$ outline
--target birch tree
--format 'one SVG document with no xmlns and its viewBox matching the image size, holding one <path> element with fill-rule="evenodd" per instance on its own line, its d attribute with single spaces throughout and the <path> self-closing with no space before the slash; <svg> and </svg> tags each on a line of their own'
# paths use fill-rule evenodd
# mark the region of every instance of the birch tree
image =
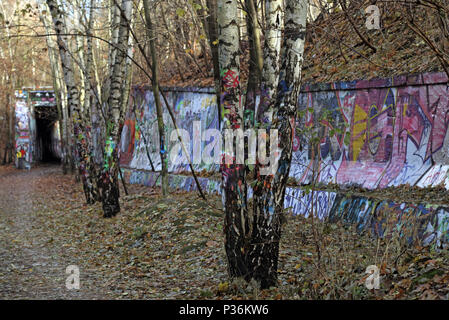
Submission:
<svg viewBox="0 0 449 320">
<path fill-rule="evenodd" d="M 94 120 L 92 116 L 92 102 L 91 102 L 93 83 L 93 44 L 92 33 L 94 14 L 95 0 L 89 0 L 89 14 L 87 18 L 84 10 L 83 19 L 85 24 L 84 33 L 86 36 L 86 50 L 83 49 L 84 42 L 81 37 L 77 37 L 77 42 L 78 52 L 82 52 L 85 51 L 85 54 L 79 53 L 81 76 L 82 83 L 81 87 L 84 93 L 83 96 L 82 112 L 85 123 L 85 135 L 87 146 L 87 150 L 84 161 L 85 168 L 84 169 L 87 173 L 91 183 L 89 191 L 91 192 L 90 197 L 97 201 L 101 199 L 99 194 L 97 177 L 98 175 L 98 169 L 95 162 L 94 155 L 96 148 L 93 136 Z"/>
<path fill-rule="evenodd" d="M 308 0 L 285 0 L 285 20 L 281 64 L 277 86 L 276 99 L 274 105 L 270 104 L 270 108 L 273 112 L 271 127 L 279 132 L 279 142 L 276 160 L 277 172 L 265 176 L 259 175 L 258 181 L 254 190 L 254 219 L 249 256 L 253 278 L 261 282 L 261 287 L 268 287 L 276 284 L 279 249 L 279 244 L 281 237 L 285 192 L 290 169 L 292 155 L 293 137 L 295 136 L 296 112 L 300 87 L 306 29 L 306 24 L 308 8 Z M 271 148 L 275 147 L 272 143 Z"/>
<path fill-rule="evenodd" d="M 53 87 L 58 108 L 59 119 L 61 124 L 60 130 L 61 134 L 62 150 L 62 169 L 64 174 L 66 174 L 71 166 L 72 160 L 72 156 L 70 148 L 70 130 L 69 116 L 67 108 L 67 89 L 64 83 L 64 78 L 60 60 L 59 53 L 55 37 L 50 35 L 54 33 L 52 26 L 51 16 L 47 9 L 47 4 L 41 3 L 40 19 L 48 35 L 46 39 L 50 64 L 53 78 Z"/>
<path fill-rule="evenodd" d="M 240 102 L 241 89 L 240 84 L 239 32 L 237 0 L 232 1 L 218 1 L 217 5 L 218 19 L 218 52 L 220 72 L 221 116 L 221 127 L 224 132 L 231 135 L 235 130 L 243 128 L 243 108 Z M 224 151 L 221 168 L 222 174 L 222 197 L 225 220 L 224 228 L 225 232 L 225 246 L 228 262 L 228 272 L 231 277 L 242 277 L 247 275 L 248 271 L 245 257 L 246 252 L 242 251 L 245 247 L 245 235 L 248 225 L 245 223 L 247 219 L 247 208 L 246 197 L 247 193 L 245 181 L 245 167 L 241 164 L 233 164 L 233 150 Z"/>
<path fill-rule="evenodd" d="M 252 209 L 247 203 L 247 166 L 236 164 L 228 165 L 226 160 L 233 157 L 233 152 L 225 148 L 223 156 L 222 173 L 222 194 L 225 217 L 225 246 L 227 255 L 229 275 L 233 278 L 242 277 L 248 280 L 255 279 L 263 289 L 276 285 L 279 250 L 279 242 L 281 238 L 284 196 L 289 173 L 292 153 L 292 141 L 295 130 L 295 116 L 301 78 L 308 4 L 308 0 L 285 0 L 284 30 L 281 49 L 281 1 L 266 0 L 266 34 L 261 89 L 261 101 L 257 115 L 256 127 L 278 130 L 279 138 L 272 140 L 270 135 L 270 148 L 275 150 L 276 162 L 275 170 L 267 175 L 262 174 L 262 165 L 258 163 L 255 169 L 256 183 L 254 188 Z M 237 1 L 218 1 L 220 82 L 221 83 L 222 123 L 226 135 L 226 129 L 237 130 L 243 127 L 243 122 L 245 111 L 240 102 L 241 86 L 239 79 L 239 40 L 237 18 Z M 252 107 L 252 103 L 247 102 L 247 106 Z"/>
<path fill-rule="evenodd" d="M 125 68 L 128 49 L 129 31 L 128 21 L 131 21 L 132 4 L 132 0 L 122 0 L 120 4 L 114 2 L 114 6 L 118 9 L 120 22 L 118 30 L 117 43 L 112 49 L 112 64 L 109 68 L 112 70 L 109 82 L 110 84 L 110 90 L 107 102 L 106 115 L 106 139 L 104 151 L 104 163 L 98 184 L 100 189 L 104 215 L 106 217 L 111 217 L 115 215 L 120 211 L 119 196 L 118 171 L 118 149 L 120 134 L 120 120 L 124 111 L 121 107 L 123 98 L 122 89 L 123 83 L 126 79 Z"/>
<path fill-rule="evenodd" d="M 254 117 L 256 106 L 256 97 L 261 78 L 263 63 L 260 38 L 260 30 L 256 5 L 254 0 L 245 0 L 246 10 L 246 24 L 250 50 L 249 65 L 249 71 L 248 80 L 246 88 L 245 111 L 244 115 L 245 117 L 244 121 L 245 129 L 249 129 L 253 127 L 255 118 Z"/>
<path fill-rule="evenodd" d="M 95 182 L 88 169 L 88 160 L 89 156 L 88 137 L 86 134 L 85 121 L 81 109 L 79 94 L 79 90 L 75 81 L 73 57 L 69 50 L 67 38 L 65 31 L 65 23 L 63 13 L 60 9 L 56 0 L 47 0 L 47 4 L 51 14 L 54 28 L 64 76 L 64 80 L 67 90 L 68 96 L 67 100 L 68 108 L 72 114 L 73 128 L 73 133 L 76 141 L 75 148 L 77 155 L 77 164 L 82 180 L 87 203 L 91 204 L 97 200 Z"/>
</svg>

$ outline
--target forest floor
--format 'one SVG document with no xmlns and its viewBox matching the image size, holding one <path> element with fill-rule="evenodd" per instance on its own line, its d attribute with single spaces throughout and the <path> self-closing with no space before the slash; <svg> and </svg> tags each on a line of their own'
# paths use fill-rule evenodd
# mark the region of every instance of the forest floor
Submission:
<svg viewBox="0 0 449 320">
<path fill-rule="evenodd" d="M 255 285 L 236 280 L 228 281 L 223 240 L 223 216 L 219 197 L 211 196 L 206 203 L 193 193 L 175 192 L 163 198 L 159 189 L 128 184 L 129 195 L 125 196 L 122 189 L 121 213 L 110 219 L 103 218 L 100 204 L 85 206 L 81 185 L 70 175 L 63 175 L 58 166 L 42 165 L 29 171 L 0 166 L 0 299 L 449 299 L 449 256 L 447 251 L 431 252 L 427 248 L 405 247 L 399 239 L 374 239 L 368 234 L 359 235 L 353 227 L 336 224 L 314 223 L 309 219 L 288 215 L 281 243 L 279 266 L 279 286 L 261 291 Z M 365 287 L 366 269 L 370 265 L 380 266 L 380 289 L 370 291 Z M 80 273 L 80 289 L 66 289 L 66 268 L 70 265 L 78 266 Z"/>
</svg>

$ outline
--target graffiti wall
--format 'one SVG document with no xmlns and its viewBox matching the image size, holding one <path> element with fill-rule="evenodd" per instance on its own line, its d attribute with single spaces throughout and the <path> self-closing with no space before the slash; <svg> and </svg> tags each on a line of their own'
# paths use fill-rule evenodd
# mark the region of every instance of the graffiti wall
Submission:
<svg viewBox="0 0 449 320">
<path fill-rule="evenodd" d="M 135 170 L 124 169 L 124 177 L 129 183 L 134 184 L 139 184 L 147 186 L 160 186 L 161 182 L 160 176 L 158 172 L 151 172 L 147 171 Z M 172 174 L 170 174 L 168 178 L 168 184 L 170 188 L 176 190 L 193 191 L 197 190 L 196 184 L 192 176 Z M 213 194 L 220 194 L 220 187 L 221 181 L 208 178 L 197 177 L 202 190 L 206 193 Z"/>
<path fill-rule="evenodd" d="M 310 111 L 300 125 L 314 124 L 313 119 L 318 117 L 326 109 L 331 115 L 331 121 L 321 126 L 322 131 L 320 147 L 320 181 L 357 185 L 370 189 L 404 184 L 417 185 L 422 187 L 442 183 L 447 184 L 447 165 L 449 148 L 447 135 L 448 131 L 448 86 L 438 83 L 446 81 L 445 75 L 438 74 L 431 77 L 427 75 L 421 75 L 412 84 L 404 86 L 401 78 L 397 79 L 398 85 L 391 79 L 373 83 L 356 82 L 349 84 L 332 84 L 328 91 L 314 91 L 309 87 L 301 94 L 299 107 Z M 312 166 L 308 143 L 301 140 L 306 145 L 302 151 L 295 151 L 295 162 L 308 163 L 299 168 L 293 164 L 292 176 L 302 183 L 307 183 L 311 176 L 307 174 Z M 343 133 L 328 134 L 333 128 L 339 128 Z M 430 79 L 434 83 L 427 83 Z"/>
<path fill-rule="evenodd" d="M 54 91 L 44 90 L 37 90 L 35 91 L 30 91 L 29 94 L 29 100 L 32 105 L 36 107 L 44 106 L 49 107 L 54 107 L 56 104 Z"/>
<path fill-rule="evenodd" d="M 297 128 L 313 128 L 320 139 L 318 147 L 312 148 L 308 137 L 299 130 L 294 140 L 292 162 L 290 175 L 299 185 L 310 183 L 314 175 L 319 182 L 358 186 L 370 189 L 404 185 L 424 187 L 442 185 L 449 189 L 449 95 L 446 75 L 442 72 L 373 80 L 311 85 L 304 85 L 299 96 Z M 294 214 L 310 215 L 312 209 L 320 218 L 339 219 L 356 224 L 358 228 L 375 230 L 381 237 L 385 230 L 386 212 L 393 212 L 397 218 L 396 227 L 404 225 L 405 217 L 413 216 L 418 219 L 420 238 L 427 243 L 448 243 L 449 209 L 430 205 L 397 204 L 356 197 L 347 197 L 331 192 L 318 192 L 307 194 L 299 188 L 288 187 L 286 192 L 285 207 L 291 209 Z M 120 159 L 122 166 L 131 169 L 128 177 L 131 183 L 158 185 L 158 173 L 151 173 L 150 157 L 155 171 L 160 170 L 157 123 L 153 97 L 149 88 L 134 88 L 130 109 L 123 128 Z M 196 89 L 168 90 L 169 104 L 174 111 L 179 128 L 187 130 L 191 139 L 205 129 L 219 129 L 219 115 L 215 101 L 215 95 L 211 89 Z M 183 175 L 170 175 L 169 187 L 195 191 L 193 178 Z M 219 180 L 200 178 L 206 192 L 220 193 Z M 201 164 L 194 165 L 197 171 L 218 172 L 218 166 Z M 182 173 L 188 171 L 186 165 L 177 166 L 172 164 L 169 168 L 170 173 Z M 167 125 L 167 140 L 174 126 L 165 109 L 164 120 Z M 193 121 L 201 121 L 200 128 L 193 125 Z M 170 143 L 167 152 L 174 146 Z M 193 146 L 189 146 L 192 157 Z M 204 148 L 205 141 L 199 148 Z"/>
<path fill-rule="evenodd" d="M 146 87 L 134 87 L 130 99 L 130 107 L 123 127 L 120 146 L 120 162 L 123 166 L 135 169 L 156 170 L 161 170 L 159 143 L 159 136 L 154 98 L 151 89 Z M 195 163 L 193 157 L 194 148 L 204 149 L 209 140 L 202 141 L 198 146 L 193 143 L 194 137 L 200 137 L 208 129 L 219 129 L 219 117 L 215 94 L 209 89 L 189 89 L 184 88 L 182 92 L 175 90 L 167 92 L 167 99 L 173 111 L 178 127 L 187 131 L 190 135 L 182 139 L 189 148 L 189 156 L 196 171 L 218 171 L 218 165 L 208 164 L 203 162 Z M 164 117 L 166 143 L 167 149 L 163 151 L 171 153 L 178 144 L 178 137 L 170 116 L 166 108 L 164 108 L 163 119 Z M 179 172 L 189 171 L 188 161 L 178 161 L 169 161 L 168 166 L 169 172 Z M 179 157 L 183 156 L 182 152 L 179 152 Z"/>
<path fill-rule="evenodd" d="M 431 245 L 437 248 L 447 248 L 449 244 L 449 208 L 435 205 L 430 205 L 406 203 L 397 203 L 392 201 L 373 199 L 357 196 L 347 196 L 333 192 L 321 191 L 316 192 L 314 196 L 301 194 L 302 190 L 290 188 L 287 192 L 285 207 L 298 214 L 309 215 L 313 209 L 321 219 L 327 218 L 330 222 L 342 221 L 348 224 L 355 225 L 359 232 L 369 232 L 378 237 L 391 236 L 395 231 L 405 237 L 408 242 L 419 240 L 422 245 Z M 294 207 L 301 201 L 302 200 L 299 208 Z"/>
<path fill-rule="evenodd" d="M 449 208 L 436 205 L 425 204 L 400 203 L 357 196 L 348 196 L 329 191 L 306 192 L 299 188 L 287 187 L 284 207 L 295 215 L 302 215 L 306 217 L 313 214 L 322 220 L 333 222 L 339 221 L 356 226 L 358 232 L 369 232 L 377 237 L 385 237 L 390 236 L 395 232 L 403 236 L 407 242 L 420 241 L 422 245 L 437 248 L 447 248 L 449 244 Z M 133 184 L 139 184 L 152 187 L 159 186 L 161 182 L 159 173 L 140 170 L 124 169 L 124 179 Z M 197 188 L 192 176 L 170 174 L 168 178 L 168 184 L 171 189 L 194 192 Z M 220 194 L 221 181 L 216 179 L 198 177 L 199 182 L 203 191 L 209 194 Z M 251 186 L 248 192 L 252 194 Z"/>
<path fill-rule="evenodd" d="M 27 104 L 27 100 L 28 96 L 26 91 L 18 90 L 15 93 L 16 97 L 15 114 L 15 143 L 16 157 L 15 161 L 16 167 L 29 169 L 31 165 L 32 157 L 32 145 L 30 123 L 31 113 L 29 108 Z"/>
<path fill-rule="evenodd" d="M 319 181 L 326 183 L 332 182 L 344 185 L 357 185 L 370 189 L 407 184 L 423 187 L 444 184 L 449 188 L 448 170 L 449 166 L 449 95 L 446 76 L 442 72 L 381 80 L 347 82 L 303 87 L 299 99 L 298 109 L 304 111 L 304 116 L 298 120 L 298 127 L 316 126 L 320 139 L 319 156 L 314 156 L 309 141 L 298 132 L 294 142 L 293 159 L 290 174 L 300 184 L 309 183 L 314 169 L 317 173 Z M 153 94 L 148 87 L 133 89 L 130 109 L 123 128 L 121 144 L 121 164 L 130 168 L 152 170 L 150 159 L 156 171 L 160 169 L 159 138 Z M 185 89 L 168 91 L 167 97 L 179 127 L 188 131 L 191 142 L 206 129 L 219 129 L 219 117 L 214 94 L 211 89 Z M 167 153 L 177 143 L 173 125 L 166 109 L 164 109 L 164 120 L 166 124 L 166 140 L 172 132 L 176 141 L 169 141 Z M 218 165 L 195 164 L 195 170 L 218 171 Z M 169 172 L 188 171 L 187 165 L 175 165 L 172 160 L 169 164 Z M 194 147 L 204 148 L 208 141 L 203 141 L 201 146 L 190 145 L 190 157 Z M 319 120 L 324 113 L 328 115 L 327 121 Z M 195 120 L 202 122 L 200 127 L 194 125 Z"/>
</svg>

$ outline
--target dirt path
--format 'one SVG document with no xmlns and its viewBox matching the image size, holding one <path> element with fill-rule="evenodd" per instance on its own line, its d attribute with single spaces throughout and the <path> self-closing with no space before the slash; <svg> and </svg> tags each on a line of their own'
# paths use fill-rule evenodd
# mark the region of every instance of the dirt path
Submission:
<svg viewBox="0 0 449 320">
<path fill-rule="evenodd" d="M 41 217 L 35 205 L 36 201 L 42 203 L 42 187 L 50 175 L 59 175 L 60 169 L 56 166 L 43 166 L 27 171 L 4 167 L 0 172 L 0 299 L 100 299 L 105 298 L 104 294 L 98 291 L 94 282 L 83 281 L 83 286 L 78 290 L 67 290 L 65 283 L 68 276 L 65 274 L 66 266 L 76 263 L 67 253 L 64 247 L 64 243 L 55 243 L 50 233 L 47 233 L 46 221 Z M 52 192 L 51 187 L 48 192 Z"/>
<path fill-rule="evenodd" d="M 101 204 L 86 206 L 81 184 L 75 182 L 72 175 L 63 175 L 58 166 L 39 166 L 29 171 L 0 167 L 0 299 L 171 299 L 212 297 L 214 289 L 226 278 L 225 259 L 222 239 L 221 210 L 214 212 L 194 196 L 181 193 L 173 193 L 163 199 L 159 190 L 143 186 L 129 185 L 130 196 L 121 195 L 121 211 L 115 218 L 104 219 Z M 80 290 L 70 290 L 66 289 L 66 268 L 71 265 L 78 266 L 80 274 Z"/>
</svg>

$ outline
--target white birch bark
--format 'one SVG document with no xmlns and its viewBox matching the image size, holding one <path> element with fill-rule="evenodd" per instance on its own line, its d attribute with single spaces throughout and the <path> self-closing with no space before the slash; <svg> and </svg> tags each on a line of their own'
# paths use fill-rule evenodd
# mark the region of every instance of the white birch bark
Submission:
<svg viewBox="0 0 449 320">
<path fill-rule="evenodd" d="M 125 79 L 125 69 L 128 49 L 129 33 L 128 21 L 124 20 L 131 16 L 132 8 L 132 0 L 122 0 L 121 8 L 126 18 L 121 16 L 120 8 L 117 8 L 120 21 L 116 46 L 112 49 L 112 62 L 111 69 L 112 69 L 110 81 L 110 95 L 108 100 L 109 110 L 109 114 L 114 124 L 116 124 L 111 132 L 111 135 L 116 136 L 119 130 L 118 126 L 121 113 L 122 91 L 122 84 Z"/>
<path fill-rule="evenodd" d="M 220 82 L 222 129 L 225 134 L 223 141 L 226 141 L 227 132 L 243 128 L 243 107 L 240 103 L 241 90 L 240 81 L 239 36 L 238 13 L 237 0 L 222 0 L 217 2 L 218 14 L 218 52 L 220 72 Z M 222 199 L 225 216 L 224 228 L 225 232 L 225 247 L 227 255 L 229 276 L 233 278 L 246 276 L 248 272 L 245 256 L 245 246 L 247 229 L 246 198 L 247 193 L 245 179 L 245 166 L 241 164 L 234 164 L 233 150 L 223 150 L 223 162 L 221 166 L 222 176 Z"/>
<path fill-rule="evenodd" d="M 104 167 L 99 182 L 102 198 L 103 209 L 105 217 L 111 217 L 115 215 L 120 211 L 118 177 L 118 146 L 120 130 L 121 109 L 123 96 L 122 87 L 125 80 L 125 67 L 128 48 L 129 30 L 128 22 L 126 17 L 130 17 L 132 6 L 132 0 L 122 0 L 120 4 L 114 4 L 119 11 L 120 22 L 118 33 L 118 41 L 116 46 L 114 46 L 113 63 L 110 67 L 111 71 L 110 82 L 110 93 L 107 101 L 106 124 L 106 142 L 104 154 Z"/>
<path fill-rule="evenodd" d="M 40 18 L 43 24 L 47 34 L 49 34 L 46 38 L 50 63 L 52 71 L 52 75 L 54 80 L 54 90 L 60 105 L 61 119 L 61 129 L 62 151 L 63 172 L 66 173 L 71 162 L 71 156 L 69 147 L 69 132 L 70 128 L 68 124 L 67 95 L 67 89 L 64 83 L 63 74 L 55 36 L 50 35 L 55 33 L 52 27 L 51 15 L 45 2 L 40 5 L 41 10 L 41 14 Z"/>
<path fill-rule="evenodd" d="M 125 76 L 125 80 L 123 84 L 123 98 L 121 106 L 121 110 L 122 118 L 120 122 L 122 124 L 124 116 L 128 109 L 128 105 L 130 90 L 131 89 L 133 64 L 132 63 L 134 48 L 134 38 L 129 35 L 128 44 L 127 55 L 125 63 L 125 70 L 124 72 Z M 127 15 L 128 25 L 135 29 L 135 24 L 136 20 L 133 13 L 132 7 L 131 5 L 131 9 L 126 13 Z M 142 2 L 139 2 L 139 7 L 137 12 L 140 12 L 142 7 Z"/>
<path fill-rule="evenodd" d="M 83 187 L 86 197 L 87 203 L 91 204 L 96 201 L 96 197 L 94 193 L 95 188 L 85 159 L 89 157 L 88 142 L 88 137 L 86 136 L 85 125 L 81 111 L 79 96 L 79 92 L 75 80 L 72 56 L 68 49 L 67 38 L 64 34 L 65 26 L 64 16 L 58 5 L 57 0 L 47 0 L 47 4 L 50 10 L 56 35 L 57 43 L 60 55 L 63 73 L 64 73 L 64 81 L 66 85 L 68 94 L 68 106 L 72 112 L 73 132 L 76 139 L 75 149 L 78 155 L 77 165 L 83 182 Z"/>
<path fill-rule="evenodd" d="M 287 181 L 291 162 L 293 137 L 295 133 L 295 118 L 301 79 L 301 71 L 303 59 L 308 4 L 308 0 L 286 0 L 284 40 L 281 57 L 282 65 L 280 69 L 273 120 L 269 122 L 271 128 L 278 130 L 278 145 L 274 145 L 273 141 L 270 141 L 270 148 L 277 147 L 275 170 L 272 174 L 260 179 L 254 189 L 254 224 L 251 249 L 249 254 L 250 268 L 253 278 L 260 282 L 263 289 L 276 284 L 279 250 L 279 243 L 281 238 L 282 226 L 283 205 Z"/>
<path fill-rule="evenodd" d="M 268 111 L 269 114 L 274 102 L 278 83 L 280 67 L 280 57 L 283 22 L 282 0 L 265 0 L 265 5 L 266 19 L 265 23 L 266 27 L 265 34 L 265 38 L 263 54 L 264 58 L 263 63 L 261 97 L 261 102 L 258 109 L 257 115 L 257 119 L 263 121 L 263 118 Z"/>
</svg>

